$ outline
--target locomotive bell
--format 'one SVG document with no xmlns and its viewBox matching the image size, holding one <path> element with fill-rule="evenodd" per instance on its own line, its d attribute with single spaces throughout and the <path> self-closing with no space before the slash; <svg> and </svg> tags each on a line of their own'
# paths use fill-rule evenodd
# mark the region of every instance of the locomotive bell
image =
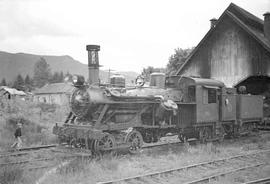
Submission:
<svg viewBox="0 0 270 184">
<path fill-rule="evenodd" d="M 99 66 L 100 68 L 99 62 L 98 51 L 100 51 L 100 46 L 98 45 L 88 45 L 87 44 L 86 49 L 88 52 L 88 60 L 89 78 L 89 84 L 98 84 L 99 82 Z"/>
</svg>

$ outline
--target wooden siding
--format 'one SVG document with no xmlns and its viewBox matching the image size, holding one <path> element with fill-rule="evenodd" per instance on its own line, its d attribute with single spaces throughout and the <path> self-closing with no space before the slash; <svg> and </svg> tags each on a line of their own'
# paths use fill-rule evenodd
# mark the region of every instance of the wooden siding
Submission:
<svg viewBox="0 0 270 184">
<path fill-rule="evenodd" d="M 180 75 L 194 76 L 198 76 L 206 78 L 212 78 L 224 82 L 227 87 L 232 87 L 241 81 L 250 76 L 259 75 L 270 75 L 270 55 L 259 43 L 228 17 L 225 17 L 216 29 L 208 39 L 201 46 L 194 55 L 189 61 L 180 73 Z"/>
<path fill-rule="evenodd" d="M 36 102 L 52 104 L 65 105 L 67 106 L 69 103 L 69 95 L 67 94 L 61 93 L 63 94 L 38 94 L 34 96 L 34 101 Z"/>
</svg>

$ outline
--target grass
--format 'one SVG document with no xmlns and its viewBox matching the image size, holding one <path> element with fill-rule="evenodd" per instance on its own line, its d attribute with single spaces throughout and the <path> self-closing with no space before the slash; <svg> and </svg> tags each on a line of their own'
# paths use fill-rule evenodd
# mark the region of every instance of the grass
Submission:
<svg viewBox="0 0 270 184">
<path fill-rule="evenodd" d="M 76 159 L 67 165 L 56 170 L 56 173 L 49 175 L 42 183 L 54 184 L 55 183 L 61 184 L 86 183 L 94 183 L 101 181 L 116 179 L 168 169 L 184 166 L 196 163 L 249 152 L 250 151 L 270 147 L 270 136 L 266 137 L 252 137 L 248 139 L 234 140 L 228 140 L 221 144 L 203 144 L 191 146 L 187 143 L 183 146 L 168 146 L 146 150 L 141 153 L 136 155 L 120 154 L 107 154 L 100 158 L 90 160 L 86 159 Z M 13 136 L 15 129 L 16 122 L 23 122 L 23 139 L 24 145 L 46 144 L 54 142 L 55 138 L 51 132 L 52 126 L 57 122 L 63 122 L 68 111 L 67 108 L 63 108 L 53 105 L 39 104 L 17 100 L 15 101 L 8 101 L 4 103 L 0 100 L 0 149 L 8 149 L 14 140 Z M 6 181 L 6 183 L 33 183 L 44 174 L 43 171 L 28 171 L 20 167 L 10 166 L 0 170 L 0 181 Z"/>
<path fill-rule="evenodd" d="M 227 157 L 252 151 L 257 150 L 261 148 L 260 140 L 264 140 L 264 147 L 270 147 L 270 136 L 262 139 L 258 137 L 256 141 L 252 140 L 243 144 L 243 141 L 236 141 L 228 145 L 214 144 L 210 143 L 191 146 L 188 143 L 178 148 L 172 147 L 164 147 L 162 151 L 158 150 L 162 148 L 160 148 L 143 151 L 141 154 L 135 155 L 105 155 L 102 159 L 88 160 L 75 160 L 70 164 L 58 170 L 56 174 L 52 175 L 45 180 L 44 183 L 53 184 L 51 183 L 66 184 L 76 183 L 87 184 L 102 181 L 112 180 L 136 175 L 149 173 L 157 171 L 175 168 L 206 161 L 217 159 L 223 157 Z M 191 173 L 185 173 L 188 175 Z"/>
<path fill-rule="evenodd" d="M 1 166 L 0 173 L 0 183 L 6 184 L 19 183 L 21 181 L 22 181 L 23 176 L 24 172 L 24 169 L 22 167 L 18 166 L 3 166 L 2 168 Z"/>
<path fill-rule="evenodd" d="M 22 133 L 23 146 L 27 146 L 45 144 L 51 143 L 56 141 L 55 137 L 52 133 L 52 128 L 55 123 L 58 122 L 64 121 L 65 117 L 68 112 L 68 109 L 55 105 L 44 104 L 36 103 L 28 101 L 23 101 L 19 99 L 13 100 L 8 100 L 2 99 L 0 102 L 0 150 L 8 149 L 14 141 L 14 130 L 15 132 L 17 122 L 21 122 L 23 124 Z"/>
<path fill-rule="evenodd" d="M 52 143 L 56 142 L 56 137 L 52 133 L 52 126 L 58 121 L 62 121 L 65 117 L 67 112 L 67 108 L 59 107 L 61 106 L 34 103 L 29 101 L 23 101 L 19 99 L 12 100 L 0 99 L 0 151 L 9 150 L 11 145 L 15 141 L 14 134 L 16 127 L 17 122 L 23 123 L 22 132 L 23 147 L 35 145 L 46 144 Z M 2 184 L 17 183 L 31 183 L 36 176 L 37 173 L 29 175 L 25 169 L 20 166 L 16 165 L 12 166 L 1 166 L 0 173 L 0 183 Z M 7 160 L 1 158 L 1 162 L 7 162 Z"/>
</svg>

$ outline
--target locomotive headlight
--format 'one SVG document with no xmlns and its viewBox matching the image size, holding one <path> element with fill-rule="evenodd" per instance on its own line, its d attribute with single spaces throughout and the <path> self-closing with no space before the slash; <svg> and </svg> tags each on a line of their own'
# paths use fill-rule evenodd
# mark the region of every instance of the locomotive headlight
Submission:
<svg viewBox="0 0 270 184">
<path fill-rule="evenodd" d="M 72 78 L 73 83 L 76 84 L 78 80 L 78 76 L 74 75 Z"/>
</svg>

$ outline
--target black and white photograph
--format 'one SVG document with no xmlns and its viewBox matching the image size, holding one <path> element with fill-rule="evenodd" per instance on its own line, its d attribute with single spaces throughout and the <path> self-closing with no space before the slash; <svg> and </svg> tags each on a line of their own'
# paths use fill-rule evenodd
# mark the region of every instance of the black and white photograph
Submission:
<svg viewBox="0 0 270 184">
<path fill-rule="evenodd" d="M 0 0 L 0 184 L 206 184 L 270 184 L 270 0 L 139 0 Z"/>
</svg>

